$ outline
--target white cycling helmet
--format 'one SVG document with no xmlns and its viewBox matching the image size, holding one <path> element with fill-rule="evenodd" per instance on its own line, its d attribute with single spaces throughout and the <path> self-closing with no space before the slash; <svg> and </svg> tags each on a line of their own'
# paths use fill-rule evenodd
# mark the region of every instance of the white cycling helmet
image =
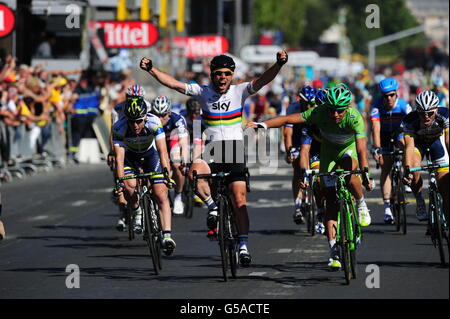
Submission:
<svg viewBox="0 0 450 319">
<path fill-rule="evenodd" d="M 437 95 L 432 91 L 424 91 L 417 95 L 415 102 L 417 111 L 428 111 L 433 110 L 437 108 L 439 104 L 439 99 Z"/>
<path fill-rule="evenodd" d="M 145 96 L 145 92 L 143 88 L 141 86 L 134 84 L 136 85 L 129 86 L 126 91 L 126 96 L 129 97 L 133 96 L 134 97 L 143 97 Z"/>
<path fill-rule="evenodd" d="M 152 104 L 152 113 L 158 116 L 165 116 L 170 110 L 171 106 L 171 102 L 169 98 L 165 96 L 157 96 L 159 97 L 155 98 Z"/>
</svg>

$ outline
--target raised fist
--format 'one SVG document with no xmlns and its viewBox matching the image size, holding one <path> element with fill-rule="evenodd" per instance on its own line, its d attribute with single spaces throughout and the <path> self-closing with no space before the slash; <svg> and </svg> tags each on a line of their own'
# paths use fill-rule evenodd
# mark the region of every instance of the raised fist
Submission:
<svg viewBox="0 0 450 319">
<path fill-rule="evenodd" d="M 288 55 L 287 55 L 286 51 L 279 51 L 281 52 L 277 52 L 277 63 L 281 66 L 283 66 L 286 62 L 287 64 L 288 59 Z"/>
<path fill-rule="evenodd" d="M 152 67 L 153 67 L 152 62 L 150 59 L 144 57 L 143 59 L 142 57 L 140 64 L 140 68 L 148 72 L 151 71 Z"/>
</svg>

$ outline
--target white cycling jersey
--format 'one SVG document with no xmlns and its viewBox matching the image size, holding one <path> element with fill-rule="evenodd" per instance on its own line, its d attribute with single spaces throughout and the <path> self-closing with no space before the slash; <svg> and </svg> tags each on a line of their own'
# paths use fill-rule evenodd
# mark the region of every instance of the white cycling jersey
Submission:
<svg viewBox="0 0 450 319">
<path fill-rule="evenodd" d="M 203 123 L 206 128 L 205 133 L 208 141 L 237 140 L 243 140 L 242 113 L 245 100 L 251 95 L 257 92 L 253 91 L 252 82 L 246 82 L 236 85 L 230 85 L 229 90 L 224 94 L 220 94 L 215 91 L 212 85 L 186 84 L 186 95 L 199 97 L 202 108 L 202 119 Z"/>
</svg>

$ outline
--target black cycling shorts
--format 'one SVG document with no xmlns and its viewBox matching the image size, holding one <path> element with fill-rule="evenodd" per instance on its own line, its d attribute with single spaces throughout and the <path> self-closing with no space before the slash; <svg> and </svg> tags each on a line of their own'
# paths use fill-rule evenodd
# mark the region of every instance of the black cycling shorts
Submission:
<svg viewBox="0 0 450 319">
<path fill-rule="evenodd" d="M 202 159 L 206 161 L 210 167 L 212 173 L 228 172 L 233 174 L 227 178 L 227 183 L 231 183 L 237 181 L 246 181 L 245 174 L 246 168 L 244 143 L 240 140 L 228 140 L 226 141 L 220 141 L 210 142 L 205 145 L 205 149 L 202 155 Z"/>
</svg>

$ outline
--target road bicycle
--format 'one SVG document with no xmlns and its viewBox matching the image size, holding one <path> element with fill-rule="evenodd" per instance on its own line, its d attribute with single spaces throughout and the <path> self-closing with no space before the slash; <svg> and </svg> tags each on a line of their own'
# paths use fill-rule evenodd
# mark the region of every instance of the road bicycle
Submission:
<svg viewBox="0 0 450 319">
<path fill-rule="evenodd" d="M 404 235 L 407 233 L 406 208 L 407 203 L 406 198 L 405 184 L 402 181 L 402 158 L 404 151 L 394 146 L 392 151 L 386 151 L 379 153 L 385 156 L 392 157 L 393 162 L 390 173 L 391 183 L 391 195 L 390 202 L 394 217 L 394 223 L 397 231 L 401 230 Z M 391 139 L 391 143 L 395 143 L 393 139 Z M 377 170 L 379 167 L 379 163 L 377 163 Z"/>
<path fill-rule="evenodd" d="M 448 250 L 449 233 L 448 220 L 447 222 L 443 206 L 443 201 L 438 189 L 436 175 L 436 169 L 443 168 L 450 166 L 447 164 L 432 164 L 429 158 L 429 149 L 427 149 L 425 154 L 427 158 L 427 165 L 414 168 L 409 168 L 408 165 L 405 169 L 405 176 L 407 176 L 411 173 L 417 171 L 427 171 L 430 177 L 429 188 L 429 211 L 428 228 L 430 232 L 432 242 L 435 248 L 438 248 L 441 264 L 445 266 L 444 240 L 446 241 Z"/>
<path fill-rule="evenodd" d="M 185 175 L 185 182 L 183 188 L 182 196 L 184 205 L 184 216 L 189 219 L 193 218 L 194 202 L 194 193 L 192 184 L 189 177 L 189 166 L 185 165 L 180 166 L 180 170 L 181 170 L 185 167 L 184 177 Z"/>
<path fill-rule="evenodd" d="M 318 173 L 318 170 L 311 170 L 301 169 L 300 176 L 303 176 L 303 183 L 309 182 L 309 186 L 304 189 L 300 188 L 299 191 L 303 193 L 300 207 L 302 214 L 306 220 L 306 228 L 308 233 L 312 236 L 314 236 L 316 232 L 315 225 L 316 221 L 317 207 L 315 198 L 314 193 L 318 183 L 316 173 Z"/>
<path fill-rule="evenodd" d="M 139 204 L 143 213 L 142 225 L 143 231 L 143 238 L 147 243 L 152 260 L 154 271 L 157 276 L 162 268 L 162 260 L 161 256 L 162 246 L 162 227 L 158 203 L 152 191 L 152 187 L 151 186 L 154 179 L 160 179 L 163 177 L 167 182 L 168 187 L 173 182 L 169 179 L 167 168 L 162 171 L 130 175 L 119 178 L 119 181 L 123 181 L 129 179 L 138 179 L 136 190 L 139 200 Z M 134 223 L 134 217 L 130 206 L 127 212 L 127 222 L 129 226 L 129 234 L 130 238 L 134 239 L 134 231 L 133 227 Z"/>
<path fill-rule="evenodd" d="M 211 174 L 197 174 L 196 170 L 193 171 L 193 189 L 196 194 L 198 194 L 197 187 L 198 183 L 198 179 L 202 179 L 213 180 L 215 184 L 215 194 L 214 199 L 218 209 L 218 219 L 217 236 L 221 254 L 222 270 L 223 277 L 225 282 L 228 281 L 228 270 L 230 270 L 232 278 L 237 278 L 237 269 L 239 264 L 238 259 L 238 239 L 237 228 L 229 189 L 227 179 L 230 177 L 244 174 L 247 188 L 247 192 L 250 192 L 249 179 L 249 173 L 247 169 L 241 174 L 237 174 L 222 172 Z"/>
<path fill-rule="evenodd" d="M 355 174 L 362 175 L 365 180 L 364 182 L 368 182 L 367 177 L 368 170 L 356 170 L 346 171 L 342 169 L 336 169 L 338 170 L 326 173 L 320 173 L 316 175 L 325 179 L 331 179 L 330 183 L 333 182 L 336 189 L 336 200 L 338 211 L 336 233 L 336 243 L 339 248 L 341 261 L 343 267 L 345 280 L 347 285 L 350 284 L 350 280 L 356 278 L 357 273 L 356 264 L 357 266 L 356 249 L 361 242 L 362 236 L 361 228 L 358 221 L 358 215 L 357 213 L 354 199 L 347 187 L 345 179 L 348 176 Z"/>
</svg>

